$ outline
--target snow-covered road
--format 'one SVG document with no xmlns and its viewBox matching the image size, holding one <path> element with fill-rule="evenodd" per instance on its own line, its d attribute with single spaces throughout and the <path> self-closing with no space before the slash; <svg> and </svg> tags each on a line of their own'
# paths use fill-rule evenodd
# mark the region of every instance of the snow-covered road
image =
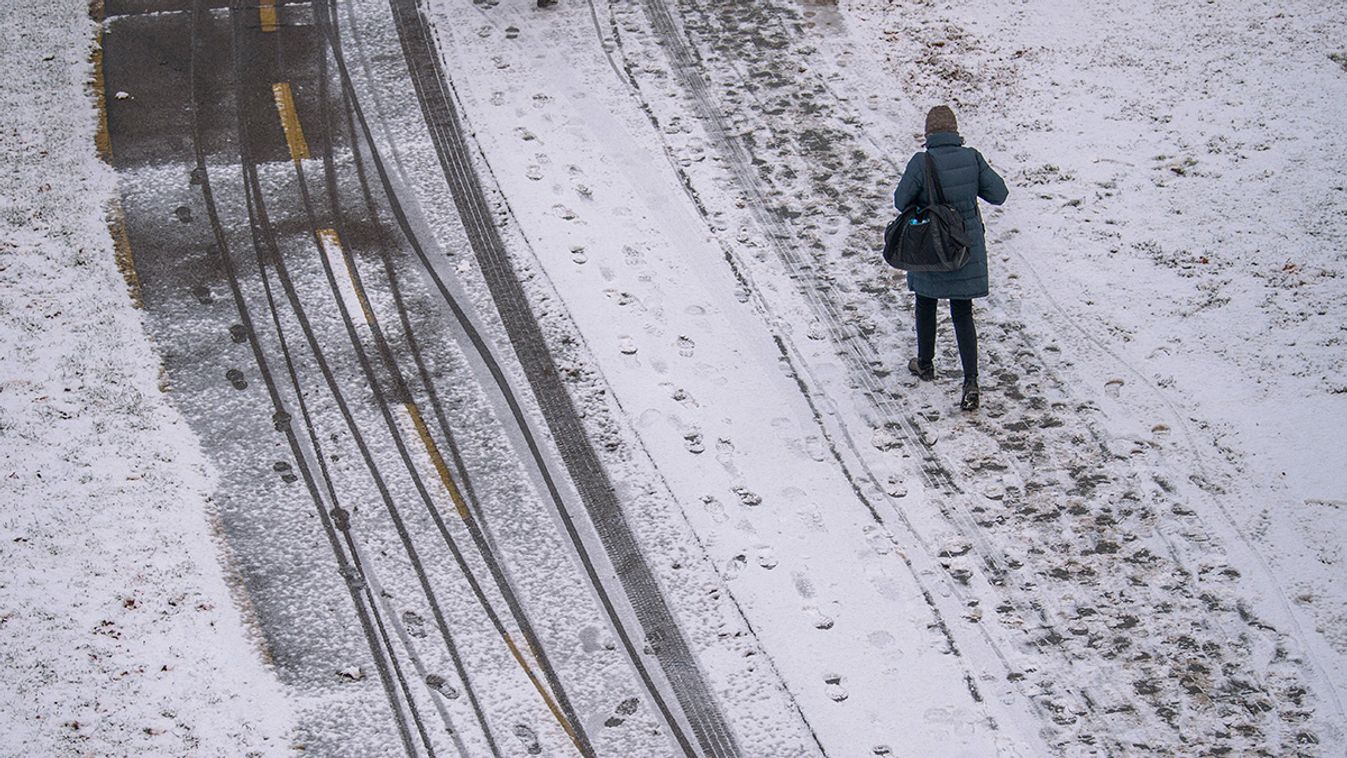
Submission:
<svg viewBox="0 0 1347 758">
<path fill-rule="evenodd" d="M 1344 755 L 1347 459 L 1342 453 L 1347 193 L 1326 156 L 1346 150 L 1347 69 L 1329 56 L 1347 21 L 1309 3 L 1202 8 L 1156 0 L 1142 12 L 1105 3 L 933 4 L 564 0 L 548 10 L 520 0 L 349 0 L 211 9 L 208 2 L 110 1 L 104 39 L 112 159 L 146 318 L 174 402 L 217 472 L 212 503 L 267 657 L 295 716 L 290 743 L 324 755 Z M 966 135 L 1010 181 L 1010 204 L 986 212 L 994 294 L 978 304 L 984 409 L 959 413 L 952 336 L 944 323 L 934 387 L 902 371 L 911 350 L 910 296 L 874 252 L 893 188 L 929 104 L 953 103 Z M 1309 198 L 1323 214 L 1253 218 L 1248 197 Z M 55 749 L 54 733 L 12 702 L 2 713 L 28 722 L 13 750 Z M 108 753 L 145 751 L 123 731 L 63 738 Z M 14 491 L 22 517 L 42 521 L 31 482 Z M 44 657 L 40 644 L 5 664 L 19 671 Z M 215 728 L 196 749 L 227 755 Z"/>
</svg>

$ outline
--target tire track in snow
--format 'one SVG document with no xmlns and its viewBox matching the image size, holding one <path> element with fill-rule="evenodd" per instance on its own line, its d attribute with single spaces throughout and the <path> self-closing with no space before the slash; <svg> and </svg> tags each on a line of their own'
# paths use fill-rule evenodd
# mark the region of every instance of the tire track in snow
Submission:
<svg viewBox="0 0 1347 758">
<path fill-rule="evenodd" d="M 436 52 L 414 2 L 393 1 L 392 9 L 427 123 L 465 225 L 496 302 L 562 456 L 600 537 L 611 557 L 644 633 L 704 751 L 710 755 L 738 755 L 737 746 L 633 537 L 611 487 L 584 432 L 511 267 L 470 160 L 450 93 L 445 88 Z M 591 560 L 509 384 L 484 341 L 448 291 L 420 247 L 397 203 L 380 159 L 374 154 L 375 165 L 398 222 L 425 268 L 495 379 L 519 426 L 585 570 L 625 650 L 684 754 L 696 754 L 679 721 L 650 675 Z M 367 143 L 374 144 L 369 127 L 356 102 L 355 115 Z M 344 88 L 354 93 L 340 54 L 337 61 Z"/>
<path fill-rule="evenodd" d="M 450 627 L 430 582 L 429 577 L 402 516 L 318 342 L 287 268 L 266 209 L 255 161 L 249 141 L 250 119 L 269 118 L 270 114 L 251 113 L 244 106 L 244 84 L 255 79 L 245 76 L 249 62 L 257 60 L 258 55 L 244 57 L 243 44 L 246 33 L 245 9 L 232 5 L 230 11 L 235 101 L 241 163 L 244 173 L 245 191 L 259 273 L 278 336 L 283 340 L 278 309 L 267 273 L 268 263 L 272 264 L 291 309 L 299 323 L 306 343 L 340 412 L 378 491 L 429 605 L 442 641 L 451 659 L 492 756 L 500 755 L 489 721 L 473 686 L 460 651 L 450 632 Z M 394 428 L 392 434 L 406 465 L 412 466 Z M 372 388 L 377 390 L 378 382 L 367 371 L 366 376 Z"/>
<path fill-rule="evenodd" d="M 463 513 L 465 524 L 473 541 L 544 675 L 581 747 L 581 752 L 593 752 L 581 720 L 576 713 L 536 631 L 511 585 L 504 569 L 495 556 L 497 552 L 491 538 L 485 512 L 478 502 L 470 476 L 409 319 L 408 311 L 390 251 L 391 235 L 381 222 L 359 150 L 360 141 L 353 117 L 352 92 L 342 87 L 342 98 L 345 105 L 345 134 L 354 154 L 358 181 L 366 210 L 375 227 L 376 239 L 374 246 L 382 263 L 383 273 L 393 299 L 403 333 L 423 390 L 428 398 L 462 486 L 462 493 L 468 507 Z M 334 3 L 323 6 L 318 22 L 331 31 L 330 40 L 334 50 L 342 44 Z M 382 334 L 376 330 L 376 336 L 388 370 L 395 375 L 402 390 L 409 397 L 412 393 L 389 355 L 390 351 Z M 335 188 L 335 173 L 329 153 L 325 158 L 325 168 L 329 188 Z M 338 194 L 332 190 L 329 200 L 335 215 L 340 218 Z M 354 277 L 359 277 L 353 256 L 347 254 L 347 264 Z M 325 120 L 328 133 L 333 135 L 337 130 L 329 113 Z M 367 150 L 374 151 L 374 145 L 366 145 Z"/>
<path fill-rule="evenodd" d="M 487 618 L 581 755 L 593 755 L 593 749 L 577 716 L 498 560 L 484 539 L 475 515 L 469 511 L 446 468 L 439 474 L 499 592 L 519 626 L 549 686 L 544 687 L 500 619 L 443 520 L 402 436 L 403 431 L 395 419 L 389 397 L 384 391 L 357 330 L 328 255 L 320 255 L 319 260 L 357 358 L 399 454 L 437 530 Z M 350 278 L 385 373 L 391 378 L 391 399 L 404 404 L 416 423 L 420 419 L 415 400 L 391 350 L 378 319 L 369 308 L 354 256 L 346 245 L 339 245 L 341 258 Z M 325 114 L 322 155 L 334 222 L 339 230 L 345 230 L 346 220 L 340 210 L 332 156 L 330 120 Z M 301 162 L 295 161 L 294 166 L 309 228 L 317 247 L 331 249 L 324 241 Z M 322 15 L 324 38 L 336 42 L 335 15 Z M 432 460 L 439 455 L 423 424 L 418 423 L 418 431 L 423 435 Z M 285 79 L 284 45 L 276 45 L 277 69 Z M 362 192 L 373 218 L 378 219 L 368 187 L 362 180 Z M 447 440 L 452 440 L 441 407 L 435 408 Z M 413 343 L 414 356 L 428 387 L 433 387 L 426 376 L 423 362 Z M 326 85 L 326 52 L 319 73 L 321 84 Z M 387 246 L 380 246 L 380 255 L 390 271 Z M 376 232 L 381 241 L 386 241 L 384 230 L 376 221 Z M 343 89 L 343 102 L 350 108 L 351 94 Z M 338 239 L 351 239 L 350 235 L 339 231 Z"/>
<path fill-rule="evenodd" d="M 290 418 L 267 360 L 257 339 L 250 312 L 242 292 L 210 186 L 198 116 L 195 58 L 203 6 L 201 0 L 194 0 L 192 7 L 189 62 L 191 89 L 189 100 L 192 124 L 192 144 L 203 197 L 212 231 L 241 321 L 249 336 L 247 340 L 271 400 L 276 426 L 282 429 L 310 496 L 353 602 L 395 721 L 404 751 L 410 756 L 416 755 L 401 703 L 392 686 L 389 668 L 391 662 L 419 735 L 429 750 L 429 739 L 412 700 L 408 686 L 396 660 L 396 653 L 380 618 L 380 613 L 367 584 L 360 580 L 359 557 L 354 549 L 348 528 L 343 528 L 341 516 L 334 518 L 325 507 L 316 484 L 311 461 L 319 461 L 322 478 L 327 482 L 334 512 L 340 512 L 312 422 L 287 349 L 284 354 L 284 360 L 312 447 L 305 447 L 289 422 Z M 343 551 L 336 535 L 340 530 L 352 551 L 349 558 Z M 376 644 L 371 627 L 371 616 L 378 626 L 380 641 Z"/>
</svg>

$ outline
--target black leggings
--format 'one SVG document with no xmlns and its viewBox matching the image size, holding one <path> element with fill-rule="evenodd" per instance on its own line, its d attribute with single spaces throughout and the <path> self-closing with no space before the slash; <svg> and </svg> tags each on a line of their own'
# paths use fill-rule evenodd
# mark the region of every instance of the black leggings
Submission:
<svg viewBox="0 0 1347 758">
<path fill-rule="evenodd" d="M 977 338 L 972 309 L 972 301 L 967 299 L 950 299 L 949 304 L 962 365 L 965 383 L 976 382 L 978 374 L 977 363 Z M 929 365 L 933 363 L 935 348 L 937 299 L 916 295 L 915 316 L 918 345 L 917 359 L 920 364 Z"/>
</svg>

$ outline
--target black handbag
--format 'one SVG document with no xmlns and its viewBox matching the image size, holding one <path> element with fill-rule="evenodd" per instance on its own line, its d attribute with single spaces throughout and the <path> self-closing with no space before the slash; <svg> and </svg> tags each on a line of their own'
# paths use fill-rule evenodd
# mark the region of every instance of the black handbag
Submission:
<svg viewBox="0 0 1347 758">
<path fill-rule="evenodd" d="M 928 151 L 925 156 L 925 195 L 929 205 L 912 204 L 885 227 L 883 258 L 892 267 L 908 271 L 928 272 L 933 271 L 954 271 L 963 267 L 971 256 L 962 212 L 946 203 L 931 155 Z"/>
</svg>

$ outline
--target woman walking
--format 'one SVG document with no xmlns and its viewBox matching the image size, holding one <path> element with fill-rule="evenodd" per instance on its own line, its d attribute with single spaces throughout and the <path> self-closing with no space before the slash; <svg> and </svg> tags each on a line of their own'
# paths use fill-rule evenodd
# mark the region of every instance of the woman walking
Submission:
<svg viewBox="0 0 1347 758">
<path fill-rule="evenodd" d="M 915 314 L 918 355 L 909 362 L 909 370 L 925 382 L 935 378 L 934 362 L 937 300 L 948 299 L 962 366 L 964 379 L 961 408 L 969 412 L 979 407 L 977 340 L 971 300 L 988 296 L 988 266 L 984 230 L 977 201 L 978 197 L 996 206 L 1006 201 L 1008 191 L 1004 181 L 989 165 L 978 151 L 964 146 L 953 111 L 944 105 L 931 108 L 925 121 L 926 149 L 933 161 L 946 203 L 961 211 L 969 240 L 969 257 L 966 265 L 956 271 L 924 272 L 907 272 L 908 288 L 916 295 Z M 925 155 L 919 152 L 910 159 L 894 194 L 894 204 L 900 211 L 913 204 L 928 205 L 934 201 L 925 196 Z"/>
</svg>

